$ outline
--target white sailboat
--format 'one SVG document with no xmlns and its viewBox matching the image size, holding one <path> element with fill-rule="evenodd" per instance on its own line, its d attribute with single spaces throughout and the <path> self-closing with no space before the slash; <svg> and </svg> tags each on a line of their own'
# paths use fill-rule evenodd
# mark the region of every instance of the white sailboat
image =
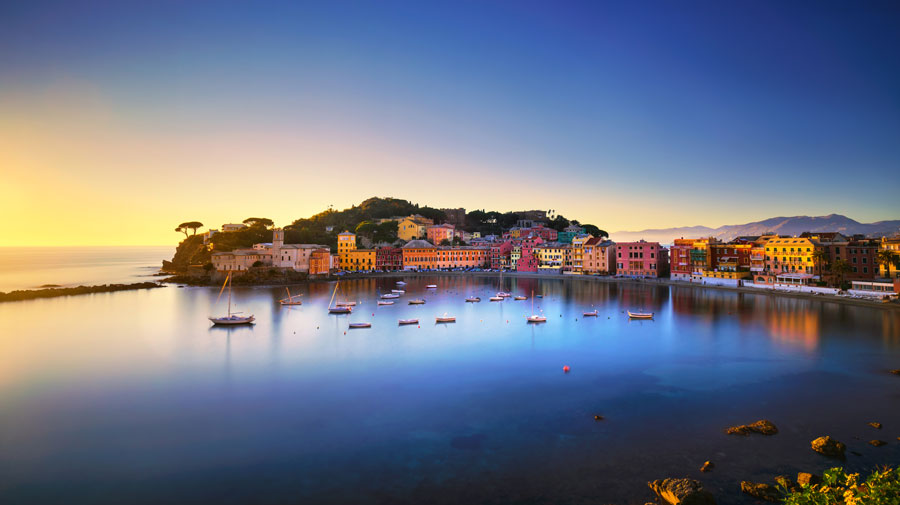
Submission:
<svg viewBox="0 0 900 505">
<path fill-rule="evenodd" d="M 209 317 L 208 319 L 215 325 L 235 325 L 252 324 L 255 319 L 253 315 L 247 316 L 238 316 L 239 312 L 232 313 L 231 308 L 231 275 L 229 272 L 217 298 L 217 302 L 225 288 L 228 287 L 228 303 L 227 316 L 223 317 Z"/>
<path fill-rule="evenodd" d="M 339 285 L 339 281 L 337 281 L 333 293 L 332 297 L 329 303 L 328 313 L 333 314 L 348 314 L 352 312 L 352 306 L 334 306 L 332 305 Z"/>
<path fill-rule="evenodd" d="M 532 290 L 532 315 L 526 318 L 528 323 L 543 323 L 547 321 L 546 316 L 536 315 L 534 312 L 534 294 Z"/>
<path fill-rule="evenodd" d="M 499 278 L 498 285 L 499 290 L 494 297 L 491 298 L 491 301 L 495 301 L 494 298 L 500 298 L 501 300 L 510 296 L 511 294 L 502 290 L 502 275 L 503 271 L 501 267 Z"/>
</svg>

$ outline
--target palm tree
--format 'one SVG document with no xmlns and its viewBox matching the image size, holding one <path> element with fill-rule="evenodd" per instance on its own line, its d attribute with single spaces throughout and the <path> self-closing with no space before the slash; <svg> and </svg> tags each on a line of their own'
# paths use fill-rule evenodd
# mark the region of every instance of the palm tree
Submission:
<svg viewBox="0 0 900 505">
<path fill-rule="evenodd" d="M 816 249 L 812 254 L 812 258 L 814 263 L 823 279 L 824 281 L 824 275 L 827 264 L 829 257 L 828 253 L 823 249 Z"/>
<path fill-rule="evenodd" d="M 898 257 L 894 255 L 890 250 L 883 249 L 876 252 L 876 262 L 885 268 L 888 278 L 892 277 L 890 274 L 890 269 L 891 265 L 897 266 L 898 261 Z"/>
<path fill-rule="evenodd" d="M 837 259 L 831 266 L 830 271 L 839 276 L 840 280 L 839 287 L 843 286 L 844 282 L 844 275 L 851 270 L 850 264 L 846 261 L 841 259 Z"/>
</svg>

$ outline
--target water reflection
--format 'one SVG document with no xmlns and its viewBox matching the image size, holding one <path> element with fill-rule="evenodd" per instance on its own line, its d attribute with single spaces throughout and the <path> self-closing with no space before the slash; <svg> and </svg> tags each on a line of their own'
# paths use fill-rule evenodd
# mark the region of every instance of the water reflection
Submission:
<svg viewBox="0 0 900 505">
<path fill-rule="evenodd" d="M 3 337 L 0 341 L 0 470 L 0 502 L 115 503 L 125 493 L 147 502 L 193 502 L 219 500 L 217 481 L 227 478 L 233 491 L 256 502 L 362 503 L 465 502 L 473 498 L 500 503 L 542 499 L 549 491 L 618 503 L 645 503 L 646 480 L 692 472 L 710 455 L 726 454 L 728 462 L 711 480 L 723 490 L 721 504 L 740 501 L 739 480 L 765 467 L 751 446 L 720 435 L 722 426 L 769 416 L 785 429 L 762 453 L 790 471 L 821 466 L 806 450 L 808 431 L 827 431 L 850 441 L 869 418 L 900 426 L 900 413 L 884 398 L 894 377 L 880 372 L 900 363 L 900 330 L 896 312 L 808 300 L 649 284 L 618 284 L 588 280 L 479 277 L 407 277 L 406 294 L 391 306 L 376 306 L 378 296 L 397 287 L 393 278 L 342 280 L 338 297 L 359 304 L 350 316 L 326 313 L 335 283 L 291 286 L 291 294 L 302 294 L 303 305 L 282 307 L 283 288 L 234 287 L 233 300 L 239 310 L 258 315 L 256 326 L 214 328 L 205 318 L 220 311 L 215 288 L 175 288 L 0 304 Z M 545 325 L 526 325 L 532 301 L 487 302 L 498 288 L 530 297 L 549 319 Z M 875 465 L 900 456 L 892 446 L 865 452 L 865 465 Z M 821 410 L 826 394 L 853 397 L 854 409 Z M 628 321 L 625 310 L 655 311 L 653 321 Z M 457 316 L 456 324 L 434 325 L 434 317 L 445 312 Z M 371 321 L 372 329 L 348 331 L 350 321 Z M 419 317 L 421 325 L 397 326 L 397 319 Z M 601 411 L 609 422 L 595 423 L 591 416 Z M 421 297 L 428 303 L 411 307 L 406 300 Z M 481 303 L 464 303 L 469 294 L 483 297 Z M 591 307 L 599 310 L 596 318 L 581 317 Z"/>
</svg>

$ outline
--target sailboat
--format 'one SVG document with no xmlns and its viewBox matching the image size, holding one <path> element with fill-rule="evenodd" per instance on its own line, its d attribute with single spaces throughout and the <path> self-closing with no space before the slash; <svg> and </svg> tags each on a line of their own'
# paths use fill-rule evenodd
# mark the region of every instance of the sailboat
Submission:
<svg viewBox="0 0 900 505">
<path fill-rule="evenodd" d="M 217 302 L 222 293 L 227 286 L 228 290 L 228 309 L 227 316 L 223 317 L 209 317 L 208 319 L 215 325 L 233 325 L 252 324 L 255 319 L 253 315 L 247 316 L 239 316 L 238 313 L 232 313 L 231 308 L 231 274 L 229 273 L 217 298 Z"/>
<path fill-rule="evenodd" d="M 503 271 L 501 267 L 499 278 L 498 285 L 499 290 L 494 297 L 491 298 L 491 301 L 497 301 L 493 298 L 498 298 L 503 299 L 512 295 L 507 292 L 502 291 L 502 275 Z"/>
<path fill-rule="evenodd" d="M 303 295 L 302 294 L 298 295 L 291 295 L 288 287 L 286 285 L 286 289 L 288 296 L 287 298 L 279 300 L 279 303 L 284 306 L 298 305 L 302 305 L 302 301 L 298 299 L 294 299 L 298 297 Z"/>
<path fill-rule="evenodd" d="M 337 281 L 333 293 L 331 300 L 329 303 L 328 313 L 333 314 L 348 314 L 352 312 L 352 306 L 333 306 L 332 304 L 337 291 L 339 285 L 339 281 Z"/>
<path fill-rule="evenodd" d="M 528 323 L 542 323 L 547 321 L 546 317 L 534 314 L 534 294 L 532 290 L 532 315 L 526 318 Z"/>
</svg>

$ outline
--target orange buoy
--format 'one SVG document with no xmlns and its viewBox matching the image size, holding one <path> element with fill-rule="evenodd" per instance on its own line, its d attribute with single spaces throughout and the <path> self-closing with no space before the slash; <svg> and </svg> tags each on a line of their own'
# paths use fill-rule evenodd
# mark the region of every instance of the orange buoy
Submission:
<svg viewBox="0 0 900 505">
<path fill-rule="evenodd" d="M 566 364 L 563 368 L 564 373 L 568 373 L 570 371 L 570 367 L 567 365 Z"/>
</svg>

